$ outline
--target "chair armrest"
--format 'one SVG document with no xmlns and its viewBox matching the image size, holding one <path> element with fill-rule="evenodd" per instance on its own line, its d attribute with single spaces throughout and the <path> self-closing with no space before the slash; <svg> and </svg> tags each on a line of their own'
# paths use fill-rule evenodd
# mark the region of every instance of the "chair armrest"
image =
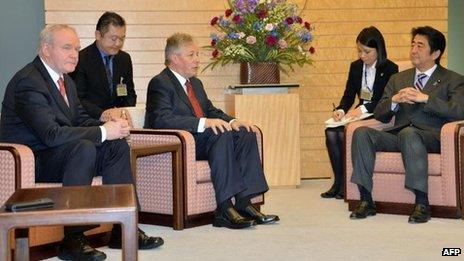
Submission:
<svg viewBox="0 0 464 261">
<path fill-rule="evenodd" d="M 22 184 L 29 180 L 35 181 L 35 174 L 34 155 L 30 148 L 24 145 L 8 143 L 0 143 L 0 163 L 2 166 L 2 173 L 0 181 L 0 204 L 5 200 L 18 188 L 23 187 Z"/>
<path fill-rule="evenodd" d="M 459 137 L 463 134 L 464 128 L 464 121 L 454 121 L 446 124 L 442 127 L 440 136 L 441 146 L 441 171 L 443 179 L 443 187 L 447 184 L 456 182 L 456 173 L 459 173 Z"/>
</svg>

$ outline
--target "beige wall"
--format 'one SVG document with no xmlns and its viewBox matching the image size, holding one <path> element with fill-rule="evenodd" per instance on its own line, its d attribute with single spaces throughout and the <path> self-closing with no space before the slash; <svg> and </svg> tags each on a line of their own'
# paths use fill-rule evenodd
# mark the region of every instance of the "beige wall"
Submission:
<svg viewBox="0 0 464 261">
<path fill-rule="evenodd" d="M 302 85 L 297 91 L 300 95 L 301 174 L 302 178 L 329 177 L 331 172 L 327 154 L 325 147 L 323 122 L 331 115 L 332 103 L 337 103 L 344 89 L 350 62 L 357 58 L 354 41 L 361 28 L 372 25 L 378 27 L 385 36 L 389 58 L 393 60 L 408 60 L 411 27 L 429 24 L 447 34 L 447 0 L 326 0 L 294 0 L 301 8 L 305 7 L 302 16 L 316 25 L 314 46 L 316 50 L 314 66 L 307 66 L 292 73 L 290 78 L 284 75 L 281 82 L 298 82 Z M 178 0 L 130 0 L 45 0 L 46 24 L 65 23 L 73 25 L 77 30 L 81 38 L 81 44 L 85 47 L 93 41 L 94 30 L 97 19 L 106 10 L 116 11 L 124 17 L 128 23 L 127 38 L 124 49 L 130 53 L 133 58 L 136 89 L 138 96 L 138 104 L 144 105 L 148 81 L 163 68 L 163 48 L 166 37 L 174 32 L 183 31 L 194 35 L 201 46 L 208 44 L 211 30 L 209 23 L 211 17 L 221 14 L 226 6 L 227 0 L 198 0 L 194 1 Z M 224 88 L 239 82 L 238 69 L 237 64 L 226 67 L 204 72 L 200 76 L 212 101 L 219 107 L 224 108 Z M 207 64 L 209 53 L 202 53 L 203 66 Z M 442 64 L 447 65 L 446 55 Z"/>
</svg>

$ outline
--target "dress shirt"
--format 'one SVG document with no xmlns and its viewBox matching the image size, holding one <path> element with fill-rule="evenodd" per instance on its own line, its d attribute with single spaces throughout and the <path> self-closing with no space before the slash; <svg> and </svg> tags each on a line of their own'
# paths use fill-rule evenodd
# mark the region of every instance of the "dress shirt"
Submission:
<svg viewBox="0 0 464 261">
<path fill-rule="evenodd" d="M 64 76 L 59 74 L 51 68 L 44 60 L 40 57 L 41 62 L 43 63 L 53 82 L 58 90 L 59 92 L 59 86 L 57 82 L 59 79 L 59 78 L 63 77 L 64 80 Z M 101 141 L 103 142 L 106 140 L 107 134 L 105 127 L 101 126 L 99 126 L 102 134 Z"/>
</svg>

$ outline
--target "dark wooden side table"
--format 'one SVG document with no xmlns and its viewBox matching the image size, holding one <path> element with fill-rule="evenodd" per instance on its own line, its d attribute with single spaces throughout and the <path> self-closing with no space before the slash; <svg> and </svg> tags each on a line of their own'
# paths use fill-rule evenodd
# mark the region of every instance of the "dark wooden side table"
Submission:
<svg viewBox="0 0 464 261">
<path fill-rule="evenodd" d="M 132 172 L 135 181 L 137 176 L 136 169 L 137 158 L 155 155 L 165 153 L 171 153 L 172 155 L 173 198 L 173 228 L 176 230 L 180 230 L 184 228 L 184 206 L 183 175 L 182 148 L 182 143 L 152 144 L 149 145 L 145 144 L 137 144 L 131 143 L 131 164 Z"/>
<path fill-rule="evenodd" d="M 137 260 L 138 239 L 137 234 L 137 213 L 135 197 L 135 193 L 133 185 L 104 185 L 100 186 L 86 186 L 64 187 L 19 189 L 8 199 L 7 203 L 12 202 L 29 201 L 46 197 L 52 199 L 55 204 L 53 208 L 18 212 L 5 212 L 4 205 L 0 210 L 0 260 L 10 260 L 9 235 L 10 230 L 16 228 L 25 228 L 27 237 L 27 228 L 31 226 L 62 225 L 74 225 L 108 223 L 120 223 L 123 231 L 123 237 L 122 252 L 123 260 Z M 28 241 L 24 242 L 24 239 L 18 238 L 16 242 L 15 260 L 29 260 L 29 252 Z"/>
</svg>

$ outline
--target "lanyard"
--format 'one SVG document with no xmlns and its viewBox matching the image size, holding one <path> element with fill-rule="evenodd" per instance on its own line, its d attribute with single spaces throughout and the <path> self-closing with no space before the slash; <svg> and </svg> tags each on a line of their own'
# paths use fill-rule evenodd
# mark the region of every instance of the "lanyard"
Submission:
<svg viewBox="0 0 464 261">
<path fill-rule="evenodd" d="M 364 63 L 364 78 L 363 76 L 364 80 L 365 85 L 364 83 L 364 86 L 369 90 L 367 91 L 371 92 L 373 91 L 369 88 L 367 80 L 367 64 Z"/>
</svg>

